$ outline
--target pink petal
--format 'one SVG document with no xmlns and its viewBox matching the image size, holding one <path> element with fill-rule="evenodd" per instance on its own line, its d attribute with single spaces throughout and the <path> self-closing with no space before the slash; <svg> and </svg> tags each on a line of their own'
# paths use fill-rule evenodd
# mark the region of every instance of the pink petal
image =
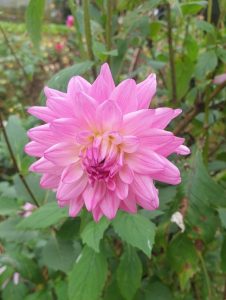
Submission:
<svg viewBox="0 0 226 300">
<path fill-rule="evenodd" d="M 63 183 L 73 183 L 73 182 L 78 180 L 83 176 L 84 172 L 81 166 L 81 162 L 79 160 L 78 162 L 71 164 L 67 167 L 63 171 L 61 179 Z"/>
<path fill-rule="evenodd" d="M 136 92 L 136 84 L 134 80 L 132 79 L 128 79 L 123 81 L 113 90 L 113 91 L 110 96 L 110 99 L 116 101 L 116 102 L 119 106 L 123 114 L 125 114 L 136 110 L 138 105 L 137 97 Z"/>
<path fill-rule="evenodd" d="M 163 170 L 164 168 L 164 162 L 161 156 L 160 156 L 156 153 L 150 149 L 144 148 L 141 147 L 138 152 L 132 154 L 127 156 L 126 161 L 130 168 L 135 172 L 141 174 L 146 174 L 146 175 L 155 173 Z"/>
<path fill-rule="evenodd" d="M 104 196 L 106 191 L 106 187 L 104 183 L 100 182 L 95 182 L 95 184 L 94 186 L 88 185 L 85 190 L 83 194 L 84 201 L 87 209 L 89 211 L 93 210 L 102 199 Z"/>
<path fill-rule="evenodd" d="M 148 78 L 137 85 L 137 91 L 138 105 L 138 109 L 148 108 L 152 99 L 156 92 L 157 83 L 156 80 L 156 75 L 154 74 L 152 74 L 148 76 Z"/>
<path fill-rule="evenodd" d="M 32 164 L 29 168 L 29 170 L 34 172 L 41 173 L 47 173 L 56 175 L 57 174 L 62 171 L 62 168 L 45 159 L 43 156 L 42 158 L 41 158 Z"/>
<path fill-rule="evenodd" d="M 65 139 L 63 140 L 66 140 L 75 141 L 75 137 L 77 133 L 80 129 L 78 120 L 73 118 L 61 118 L 55 120 L 50 124 L 50 128 L 54 133 L 55 135 L 59 135 Z"/>
<path fill-rule="evenodd" d="M 47 123 L 52 121 L 55 117 L 56 119 L 56 114 L 51 110 L 47 107 L 39 106 L 34 106 L 32 107 L 31 107 L 27 110 L 29 114 L 30 114 L 41 120 L 42 120 Z"/>
<path fill-rule="evenodd" d="M 84 92 L 87 94 L 89 94 L 90 93 L 91 85 L 89 82 L 82 77 L 80 76 L 75 76 L 71 78 L 68 84 L 67 91 L 67 95 L 68 97 L 71 101 L 73 103 L 76 101 L 77 95 L 80 92 Z"/>
<path fill-rule="evenodd" d="M 76 217 L 82 208 L 83 206 L 83 201 L 82 197 L 77 197 L 79 198 L 72 199 L 70 200 L 69 205 L 69 216 L 72 217 Z"/>
<path fill-rule="evenodd" d="M 122 120 L 122 114 L 119 108 L 113 101 L 109 100 L 108 100 L 104 102 L 97 108 L 96 117 L 97 121 L 98 120 L 100 130 L 106 131 L 119 130 L 121 126 Z"/>
<path fill-rule="evenodd" d="M 49 145 L 51 145 L 57 142 L 59 139 L 60 138 L 55 135 L 54 135 L 50 128 L 49 124 L 45 124 L 45 125 L 38 126 L 31 129 L 27 132 L 29 138 L 33 140 L 42 144 Z"/>
<path fill-rule="evenodd" d="M 148 176 L 141 175 L 137 174 L 135 174 L 133 183 L 131 186 L 133 191 L 137 196 L 137 200 L 139 204 L 143 207 L 147 209 L 155 209 L 158 207 L 159 203 L 158 195 L 158 191 L 155 187 L 153 183 L 153 180 Z M 145 205 L 146 207 L 143 206 Z"/>
<path fill-rule="evenodd" d="M 138 148 L 140 143 L 138 138 L 135 136 L 123 136 L 123 141 L 122 146 L 121 146 L 123 151 L 128 153 L 132 153 L 136 151 L 137 151 Z"/>
<path fill-rule="evenodd" d="M 57 191 L 57 198 L 59 202 L 63 201 L 61 202 L 67 201 L 70 199 L 77 198 L 84 190 L 87 184 L 87 178 L 85 175 L 82 177 L 77 181 L 69 184 L 66 184 L 61 181 Z"/>
<path fill-rule="evenodd" d="M 103 213 L 107 218 L 111 220 L 112 219 L 115 217 L 120 204 L 120 199 L 112 192 L 108 191 L 105 195 L 105 196 L 101 203 L 100 202 L 100 207 Z"/>
<path fill-rule="evenodd" d="M 51 174 L 45 174 L 43 175 L 42 176 L 40 182 L 40 186 L 44 189 L 56 189 L 58 186 L 60 181 L 60 177 L 59 175 Z"/>
<path fill-rule="evenodd" d="M 130 188 L 129 192 L 128 197 L 124 199 L 120 202 L 120 209 L 124 210 L 130 213 L 136 213 L 137 211 L 136 199 L 134 194 L 131 190 Z"/>
<path fill-rule="evenodd" d="M 90 95 L 100 103 L 108 99 L 109 99 L 109 97 L 115 87 L 115 85 L 112 77 L 111 72 L 107 63 L 103 64 L 105 65 L 102 65 L 99 76 L 97 78 L 92 85 Z"/>
<path fill-rule="evenodd" d="M 120 178 L 124 183 L 131 184 L 133 180 L 134 174 L 130 167 L 128 165 L 124 164 L 122 168 L 119 171 L 119 176 Z"/>
<path fill-rule="evenodd" d="M 28 155 L 36 157 L 40 157 L 43 156 L 44 151 L 48 148 L 48 146 L 34 141 L 32 141 L 25 145 L 24 151 L 25 151 Z"/>
<path fill-rule="evenodd" d="M 54 145 L 47 150 L 45 151 L 44 156 L 46 159 L 59 166 L 65 166 L 69 164 L 71 164 L 79 160 L 78 154 L 79 156 L 80 149 L 76 144 L 63 142 Z"/>
<path fill-rule="evenodd" d="M 183 145 L 180 145 L 176 150 L 175 152 L 178 154 L 183 155 L 189 155 L 190 154 L 190 150 L 187 146 Z"/>
<path fill-rule="evenodd" d="M 62 99 L 66 99 L 66 93 L 56 90 L 52 88 L 50 88 L 46 86 L 44 89 L 44 94 L 45 94 L 47 98 L 56 97 L 58 97 Z"/>
<path fill-rule="evenodd" d="M 123 199 L 127 198 L 128 194 L 128 189 L 129 191 L 128 184 L 125 184 L 118 176 L 116 183 L 116 194 L 118 198 L 122 200 Z"/>
<path fill-rule="evenodd" d="M 96 221 L 94 222 L 98 222 L 101 218 L 103 215 L 103 214 L 99 206 L 96 207 L 96 208 L 92 210 L 94 220 Z"/>
</svg>

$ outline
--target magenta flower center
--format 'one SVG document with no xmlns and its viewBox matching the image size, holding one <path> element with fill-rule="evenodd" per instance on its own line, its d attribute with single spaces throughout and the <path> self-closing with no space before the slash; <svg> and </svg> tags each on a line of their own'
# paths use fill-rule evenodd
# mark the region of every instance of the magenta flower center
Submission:
<svg viewBox="0 0 226 300">
<path fill-rule="evenodd" d="M 106 133 L 102 135 L 96 134 L 87 138 L 91 140 L 89 144 L 81 150 L 80 155 L 82 159 L 82 163 L 85 170 L 88 176 L 89 181 L 93 186 L 96 181 L 103 181 L 110 186 L 113 178 L 119 171 L 123 164 L 123 152 L 120 146 L 122 138 L 118 133 Z"/>
</svg>

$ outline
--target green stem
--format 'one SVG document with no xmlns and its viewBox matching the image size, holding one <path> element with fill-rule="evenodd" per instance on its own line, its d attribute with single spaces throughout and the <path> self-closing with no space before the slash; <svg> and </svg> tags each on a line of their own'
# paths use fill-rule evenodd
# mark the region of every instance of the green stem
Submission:
<svg viewBox="0 0 226 300">
<path fill-rule="evenodd" d="M 207 20 L 210 24 L 211 23 L 212 11 L 212 0 L 208 0 L 208 5 L 207 16 Z"/>
<path fill-rule="evenodd" d="M 172 27 L 171 12 L 171 8 L 169 3 L 168 2 L 166 6 L 167 18 L 167 36 L 168 40 L 169 56 L 170 69 L 171 75 L 172 93 L 172 99 L 175 104 L 177 104 L 177 98 L 176 79 L 176 73 L 175 68 L 174 53 L 173 44 L 172 31 Z"/>
<path fill-rule="evenodd" d="M 90 22 L 89 5 L 89 0 L 83 0 L 83 5 L 84 21 L 85 33 L 87 48 L 88 56 L 91 61 L 94 61 L 94 56 L 92 48 L 92 40 L 91 29 Z M 93 66 L 92 69 L 93 75 L 95 79 L 97 75 L 97 74 L 95 66 Z"/>
<path fill-rule="evenodd" d="M 203 152 L 203 159 L 205 164 L 207 165 L 208 161 L 209 145 L 209 104 L 206 100 L 205 107 L 204 124 L 204 134 L 205 142 Z"/>
<path fill-rule="evenodd" d="M 76 5 L 75 0 L 69 0 L 69 6 L 72 14 L 74 18 L 74 24 L 76 31 L 76 33 L 79 45 L 79 49 L 81 57 L 84 58 L 86 57 L 86 55 L 83 45 L 84 45 L 82 39 L 82 35 L 80 31 L 79 24 L 77 18 L 76 12 L 77 8 L 76 10 Z"/>
<path fill-rule="evenodd" d="M 10 154 L 14 166 L 16 171 L 18 174 L 25 188 L 32 199 L 34 203 L 38 208 L 39 206 L 39 204 L 30 188 L 25 179 L 18 166 L 17 161 L 13 152 L 10 142 L 8 138 L 8 136 L 3 123 L 3 119 L 0 112 L 0 127 L 2 128 L 3 136 Z"/>
<path fill-rule="evenodd" d="M 107 2 L 107 6 L 106 23 L 106 47 L 109 52 L 111 49 L 112 43 L 111 45 L 112 29 L 112 0 L 108 0 Z M 110 60 L 110 57 L 107 59 Z"/>
<path fill-rule="evenodd" d="M 199 251 L 197 252 L 200 260 L 204 275 L 205 280 L 206 282 L 208 293 L 208 299 L 211 300 L 212 298 L 211 294 L 212 295 L 211 289 L 210 280 L 206 266 L 205 262 L 202 255 L 200 251 Z"/>
<path fill-rule="evenodd" d="M 9 40 L 6 33 L 1 25 L 0 26 L 0 31 L 1 31 L 3 36 L 6 43 L 6 44 L 10 50 L 16 62 L 20 68 L 26 81 L 30 81 L 29 80 L 28 76 L 24 68 L 22 63 L 20 61 Z"/>
</svg>

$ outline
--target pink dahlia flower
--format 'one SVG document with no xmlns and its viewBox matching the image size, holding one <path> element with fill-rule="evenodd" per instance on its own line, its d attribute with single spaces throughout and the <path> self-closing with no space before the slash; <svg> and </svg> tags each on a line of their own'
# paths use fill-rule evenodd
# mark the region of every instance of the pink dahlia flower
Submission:
<svg viewBox="0 0 226 300">
<path fill-rule="evenodd" d="M 70 16 L 67 16 L 66 22 L 66 26 L 70 28 L 73 27 L 74 23 L 74 17 L 72 15 L 68 15 Z"/>
<path fill-rule="evenodd" d="M 181 109 L 162 108 L 148 109 L 150 102 L 156 91 L 156 78 L 153 73 L 145 80 L 138 84 L 132 79 L 126 79 L 116 87 L 108 65 L 104 64 L 97 79 L 91 84 L 78 75 L 70 79 L 66 93 L 61 92 L 47 87 L 44 90 L 47 100 L 46 106 L 42 107 L 38 106 L 29 108 L 29 113 L 44 121 L 46 124 L 30 129 L 28 135 L 32 141 L 27 144 L 25 148 L 26 153 L 40 158 L 30 166 L 30 170 L 42 174 L 40 185 L 44 188 L 55 190 L 59 206 L 69 206 L 69 216 L 75 217 L 84 205 L 97 221 L 104 215 L 110 219 L 114 218 L 119 208 L 130 213 L 135 213 L 138 205 L 149 210 L 157 209 L 159 204 L 158 191 L 154 184 L 154 180 L 175 185 L 181 182 L 179 169 L 166 158 L 171 154 L 176 153 L 184 155 L 189 154 L 189 149 L 183 145 L 184 139 L 174 136 L 172 132 L 164 130 L 171 120 L 181 113 Z"/>
</svg>

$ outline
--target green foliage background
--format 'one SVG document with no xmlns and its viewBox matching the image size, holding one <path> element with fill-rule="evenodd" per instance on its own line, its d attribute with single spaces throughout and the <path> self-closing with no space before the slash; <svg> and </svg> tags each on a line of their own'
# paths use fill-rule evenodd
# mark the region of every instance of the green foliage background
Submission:
<svg viewBox="0 0 226 300">
<path fill-rule="evenodd" d="M 0 29 L 4 42 L 0 46 L 0 98 L 1 120 L 9 141 L 17 167 L 4 137 L 1 132 L 0 154 L 0 298 L 4 300 L 152 300 L 213 300 L 226 299 L 226 134 L 225 121 L 226 81 L 217 84 L 213 79 L 217 75 L 226 73 L 226 64 L 225 4 L 223 0 L 210 1 L 118 0 L 81 1 L 80 5 L 72 0 L 66 2 L 76 20 L 74 28 L 48 23 L 44 14 L 45 0 L 31 0 L 26 10 L 25 24 L 17 24 L 5 21 L 0 22 Z M 39 176 L 28 173 L 28 167 L 33 160 L 24 154 L 23 149 L 27 141 L 26 130 L 39 123 L 25 112 L 29 105 L 37 105 L 46 102 L 41 89 L 46 85 L 64 91 L 71 76 L 79 74 L 92 81 L 100 66 L 105 61 L 109 62 L 116 82 L 131 76 L 140 82 L 151 72 L 157 73 L 158 91 L 151 106 L 181 107 L 184 113 L 170 125 L 168 129 L 185 138 L 193 153 L 187 158 L 171 157 L 180 168 L 183 179 L 179 186 L 158 185 L 160 192 L 160 208 L 151 212 L 140 209 L 136 216 L 119 212 L 112 223 L 104 218 L 96 224 L 85 210 L 75 219 L 69 218 L 65 209 L 58 208 L 53 192 L 42 190 L 39 186 Z M 28 217 L 24 217 L 23 205 L 27 202 L 34 203 L 32 194 L 40 206 Z M 178 211 L 182 214 L 185 225 L 184 233 L 171 221 L 171 216 Z M 21 178 L 28 183 L 32 196 L 25 187 Z M 56 47 L 59 43 L 64 47 L 60 50 Z M 19 283 L 15 280 L 19 273 Z"/>
</svg>

